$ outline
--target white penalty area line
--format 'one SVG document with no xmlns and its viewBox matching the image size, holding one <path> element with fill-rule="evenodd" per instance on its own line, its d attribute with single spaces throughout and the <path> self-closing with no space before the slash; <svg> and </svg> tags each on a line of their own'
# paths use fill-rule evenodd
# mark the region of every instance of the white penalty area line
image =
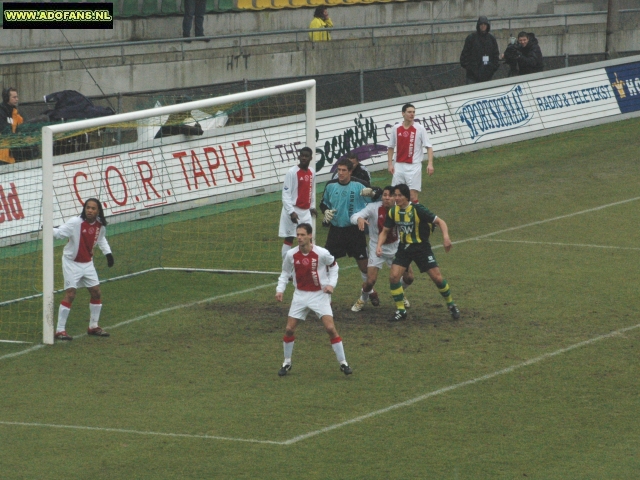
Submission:
<svg viewBox="0 0 640 480">
<path fill-rule="evenodd" d="M 109 330 L 113 329 L 159 315 L 180 309 L 187 308 L 229 297 L 253 292 L 264 288 L 276 286 L 277 282 L 275 283 L 270 283 L 238 291 L 223 294 L 197 301 L 173 306 L 133 318 L 105 328 Z M 45 346 L 44 344 L 39 344 L 27 349 L 17 352 L 0 356 L 0 360 L 8 359 L 35 351 Z M 84 333 L 73 337 L 75 339 L 81 338 L 88 335 Z"/>
<path fill-rule="evenodd" d="M 36 423 L 16 422 L 0 421 L 0 425 L 15 426 L 53 428 L 79 430 L 107 432 L 141 435 L 166 437 L 183 438 L 214 440 L 222 440 L 238 442 L 284 445 L 284 442 L 264 440 L 257 440 L 218 436 L 208 435 L 169 433 L 123 429 L 96 427 L 65 425 L 54 424 Z"/>
<path fill-rule="evenodd" d="M 27 427 L 52 428 L 116 433 L 164 437 L 211 440 L 278 445 L 291 445 L 334 430 L 351 425 L 397 410 L 414 405 L 427 399 L 504 375 L 511 373 L 522 368 L 530 366 L 571 351 L 575 349 L 587 346 L 599 341 L 622 335 L 629 331 L 640 328 L 640 324 L 627 327 L 580 342 L 572 345 L 534 358 L 523 362 L 479 377 L 442 388 L 358 417 L 297 436 L 285 441 L 250 439 L 208 435 L 169 433 L 123 429 L 39 423 L 0 421 L 0 425 Z"/>
<path fill-rule="evenodd" d="M 554 221 L 600 210 L 640 200 L 640 196 L 573 213 L 555 217 L 501 230 L 487 234 L 452 242 L 454 244 L 458 244 L 473 241 L 482 240 L 492 236 Z M 229 293 L 190 303 L 173 306 L 134 318 L 106 328 L 112 329 L 172 311 L 197 305 L 228 297 L 250 292 L 276 285 L 278 283 L 270 283 L 249 289 Z M 6 359 L 29 353 L 45 346 L 40 344 L 21 351 L 0 356 L 0 361 Z M 442 245 L 434 245 L 432 249 L 442 248 Z M 73 338 L 80 338 L 86 336 L 86 334 L 81 334 Z"/>
<path fill-rule="evenodd" d="M 547 219 L 537 221 L 526 224 L 508 228 L 497 231 L 487 234 L 452 242 L 452 244 L 456 244 L 479 240 L 509 232 L 547 223 L 580 215 L 590 213 L 604 209 L 640 200 L 640 196 L 628 199 L 588 209 Z"/>
<path fill-rule="evenodd" d="M 628 247 L 612 246 L 589 244 L 562 243 L 560 242 L 542 242 L 536 241 L 514 240 L 493 239 L 489 238 L 482 238 L 477 241 L 488 241 L 492 242 L 513 243 L 527 244 L 546 245 L 560 246 L 577 247 L 591 248 L 608 249 L 627 250 L 631 250 L 640 251 L 640 247 Z"/>
<path fill-rule="evenodd" d="M 525 367 L 536 364 L 548 359 L 611 337 L 619 336 L 626 332 L 640 328 L 640 324 L 624 328 L 602 335 L 593 338 L 534 358 L 518 364 L 469 380 L 433 391 L 411 399 L 361 416 L 292 438 L 281 443 L 288 445 L 353 424 L 358 423 L 389 412 L 413 405 L 424 400 L 468 386 L 492 379 L 501 375 L 508 374 Z"/>
</svg>

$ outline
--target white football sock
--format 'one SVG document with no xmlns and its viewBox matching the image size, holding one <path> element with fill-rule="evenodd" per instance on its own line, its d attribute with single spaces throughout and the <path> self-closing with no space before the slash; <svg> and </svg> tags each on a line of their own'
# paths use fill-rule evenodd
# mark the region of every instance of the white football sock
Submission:
<svg viewBox="0 0 640 480">
<path fill-rule="evenodd" d="M 291 364 L 291 359 L 294 346 L 294 337 L 284 337 L 283 341 L 284 359 L 285 357 L 284 363 L 289 364 Z"/>
<path fill-rule="evenodd" d="M 66 324 L 70 311 L 70 307 L 60 304 L 59 309 L 58 316 L 58 320 L 56 332 L 66 331 Z"/>
<path fill-rule="evenodd" d="M 90 328 L 94 328 L 98 327 L 98 324 L 102 305 L 101 303 L 97 304 L 93 303 L 90 303 Z"/>
<path fill-rule="evenodd" d="M 347 364 L 342 341 L 340 337 L 336 337 L 336 338 L 331 340 L 332 346 L 333 349 L 336 355 L 337 360 L 342 364 Z"/>
</svg>

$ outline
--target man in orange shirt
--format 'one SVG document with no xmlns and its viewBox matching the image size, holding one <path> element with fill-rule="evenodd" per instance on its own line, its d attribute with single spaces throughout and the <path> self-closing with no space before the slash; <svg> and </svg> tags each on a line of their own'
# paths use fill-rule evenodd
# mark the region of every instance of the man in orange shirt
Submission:
<svg viewBox="0 0 640 480">
<path fill-rule="evenodd" d="M 15 88 L 11 87 L 2 90 L 2 103 L 0 106 L 0 144 L 8 144 L 2 141 L 7 136 L 16 132 L 17 126 L 23 123 L 23 119 L 18 112 L 17 108 L 18 104 L 18 93 Z M 0 162 L 7 163 L 16 163 L 8 148 L 5 149 L 0 149 Z"/>
</svg>

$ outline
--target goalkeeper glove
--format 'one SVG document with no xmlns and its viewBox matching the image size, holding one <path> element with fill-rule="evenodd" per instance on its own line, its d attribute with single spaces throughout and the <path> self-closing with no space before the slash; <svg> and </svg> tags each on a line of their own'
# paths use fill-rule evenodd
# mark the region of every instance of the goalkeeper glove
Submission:
<svg viewBox="0 0 640 480">
<path fill-rule="evenodd" d="M 336 212 L 335 208 L 334 210 L 330 209 L 326 209 L 324 213 L 324 218 L 323 223 L 330 223 L 333 218 L 334 218 Z"/>
<path fill-rule="evenodd" d="M 106 255 L 107 260 L 107 264 L 110 269 L 114 264 L 114 258 L 112 254 L 111 253 Z"/>
<path fill-rule="evenodd" d="M 376 200 L 381 197 L 382 191 L 379 187 L 374 187 L 370 188 L 366 187 L 361 190 L 360 195 L 364 197 L 370 197 L 374 200 Z"/>
</svg>

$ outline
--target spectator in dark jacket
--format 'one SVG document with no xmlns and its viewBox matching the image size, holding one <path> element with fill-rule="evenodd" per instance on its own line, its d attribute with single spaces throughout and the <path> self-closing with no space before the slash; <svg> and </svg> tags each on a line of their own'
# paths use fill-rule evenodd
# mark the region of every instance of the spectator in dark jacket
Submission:
<svg viewBox="0 0 640 480">
<path fill-rule="evenodd" d="M 0 137 L 5 137 L 16 133 L 17 126 L 23 123 L 23 118 L 18 112 L 18 101 L 19 99 L 17 89 L 10 87 L 2 90 L 2 102 L 0 105 Z M 9 148 L 0 149 L 0 165 L 7 163 L 15 163 L 16 160 Z"/>
<path fill-rule="evenodd" d="M 466 83 L 470 84 L 487 81 L 491 80 L 492 76 L 499 67 L 499 61 L 500 53 L 496 39 L 490 32 L 490 24 L 486 16 L 480 16 L 477 22 L 476 28 L 476 32 L 469 35 L 466 39 L 460 58 L 461 65 L 466 71 Z"/>
<path fill-rule="evenodd" d="M 541 72 L 544 67 L 542 54 L 537 39 L 533 33 L 523 32 L 518 33 L 517 44 L 510 44 L 501 56 L 510 67 L 510 76 Z"/>
</svg>

